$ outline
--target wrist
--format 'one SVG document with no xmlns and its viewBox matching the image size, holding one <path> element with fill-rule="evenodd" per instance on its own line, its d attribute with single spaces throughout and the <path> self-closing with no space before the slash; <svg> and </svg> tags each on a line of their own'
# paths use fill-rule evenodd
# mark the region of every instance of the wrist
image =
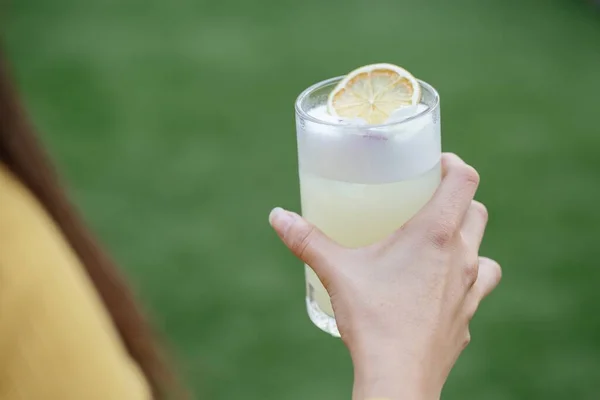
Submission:
<svg viewBox="0 0 600 400">
<path fill-rule="evenodd" d="M 372 349 L 352 353 L 354 368 L 354 379 L 353 400 L 439 400 L 441 389 L 427 379 L 424 364 L 416 355 L 401 351 L 394 350 L 389 347 L 382 347 L 378 350 Z"/>
</svg>

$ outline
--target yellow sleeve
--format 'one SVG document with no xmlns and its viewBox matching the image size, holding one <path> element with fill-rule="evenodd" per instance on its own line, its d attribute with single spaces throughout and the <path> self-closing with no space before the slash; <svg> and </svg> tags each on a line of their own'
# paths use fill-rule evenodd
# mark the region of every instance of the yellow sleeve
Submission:
<svg viewBox="0 0 600 400">
<path fill-rule="evenodd" d="M 147 384 L 136 363 L 131 360 L 98 296 L 81 265 L 49 217 L 27 191 L 0 166 L 0 400 L 30 400 L 45 399 L 76 400 L 146 400 L 151 398 Z"/>
</svg>

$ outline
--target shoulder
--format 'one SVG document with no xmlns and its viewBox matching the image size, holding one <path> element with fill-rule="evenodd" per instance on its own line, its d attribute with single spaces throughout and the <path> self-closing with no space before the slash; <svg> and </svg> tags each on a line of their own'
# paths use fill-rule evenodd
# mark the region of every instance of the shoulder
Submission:
<svg viewBox="0 0 600 400">
<path fill-rule="evenodd" d="M 3 275 L 17 274 L 26 276 L 33 273 L 37 276 L 44 275 L 43 265 L 54 263 L 59 261 L 71 263 L 77 262 L 71 250 L 52 220 L 39 203 L 31 194 L 5 167 L 0 164 L 0 265 Z M 17 261 L 21 268 L 15 269 L 9 267 Z"/>
<path fill-rule="evenodd" d="M 4 167 L 0 165 L 0 298 L 5 298 L 10 295 L 24 298 L 31 296 L 39 298 L 47 291 L 68 290 L 72 296 L 91 296 L 94 291 L 76 256 L 52 219 L 33 195 Z"/>
<path fill-rule="evenodd" d="M 53 221 L 34 197 L 7 169 L 0 165 L 0 376 L 0 382 L 12 382 L 13 387 L 0 387 L 0 394 L 26 390 L 29 398 L 39 398 L 51 393 L 54 397 L 67 400 L 79 398 L 93 399 L 110 398 L 147 399 L 147 387 L 138 367 L 129 357 L 100 299 L 79 260 Z"/>
</svg>

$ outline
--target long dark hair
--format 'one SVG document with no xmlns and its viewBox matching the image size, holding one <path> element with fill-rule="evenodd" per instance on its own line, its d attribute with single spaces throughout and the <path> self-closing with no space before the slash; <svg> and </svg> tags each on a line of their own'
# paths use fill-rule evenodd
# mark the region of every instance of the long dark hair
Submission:
<svg viewBox="0 0 600 400">
<path fill-rule="evenodd" d="M 175 390 L 175 381 L 156 342 L 155 338 L 125 281 L 113 263 L 94 238 L 68 199 L 50 161 L 29 123 L 16 91 L 11 82 L 8 71 L 8 64 L 0 51 L 0 162 L 8 168 L 34 195 L 53 219 L 80 260 L 109 313 L 121 339 L 133 360 L 139 365 L 151 388 L 155 399 L 165 398 Z"/>
</svg>

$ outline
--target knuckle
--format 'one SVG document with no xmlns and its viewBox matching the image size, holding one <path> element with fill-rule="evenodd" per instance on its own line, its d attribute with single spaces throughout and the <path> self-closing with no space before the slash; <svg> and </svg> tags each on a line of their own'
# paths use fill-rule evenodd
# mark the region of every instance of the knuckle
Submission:
<svg viewBox="0 0 600 400">
<path fill-rule="evenodd" d="M 485 205 L 482 203 L 478 201 L 473 201 L 472 203 L 472 207 L 475 212 L 485 221 L 487 221 L 489 216 L 488 211 Z"/>
<path fill-rule="evenodd" d="M 435 248 L 442 249 L 447 248 L 452 241 L 453 237 L 453 232 L 451 228 L 446 224 L 438 224 L 437 226 L 429 231 L 428 239 Z"/>
<path fill-rule="evenodd" d="M 480 181 L 480 177 L 478 172 L 471 166 L 467 164 L 463 164 L 457 172 L 462 180 L 466 183 L 472 184 L 477 186 L 478 185 Z"/>
</svg>

